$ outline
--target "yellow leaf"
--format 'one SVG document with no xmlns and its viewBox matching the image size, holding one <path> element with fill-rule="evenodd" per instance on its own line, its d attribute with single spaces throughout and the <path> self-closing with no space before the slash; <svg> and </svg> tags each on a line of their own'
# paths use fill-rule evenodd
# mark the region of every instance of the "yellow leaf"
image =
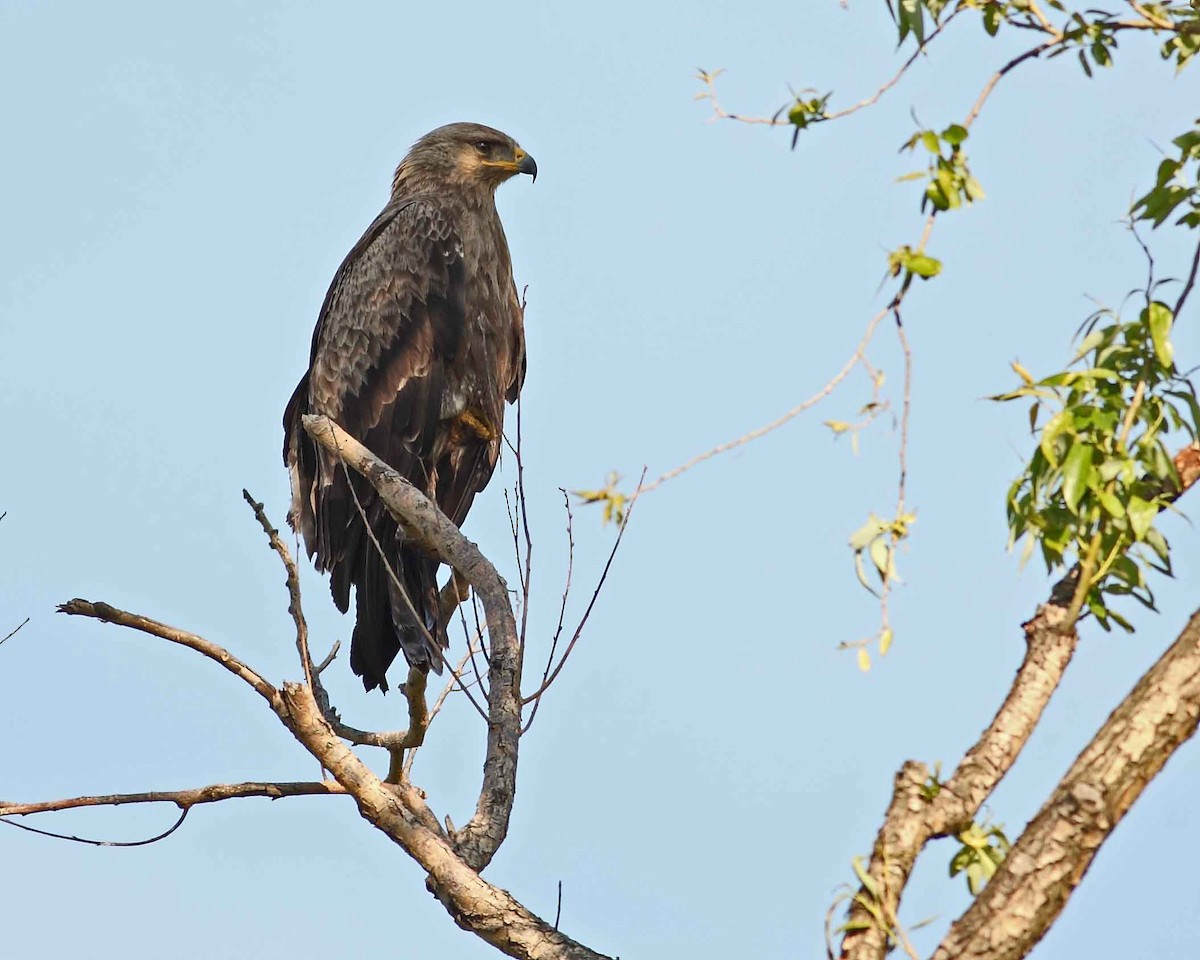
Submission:
<svg viewBox="0 0 1200 960">
<path fill-rule="evenodd" d="M 1032 376 L 1025 367 L 1015 360 L 1011 362 L 1012 369 L 1018 374 L 1027 386 L 1032 386 L 1035 382 Z"/>
<path fill-rule="evenodd" d="M 859 669 L 864 673 L 869 671 L 871 667 L 871 663 L 870 656 L 865 647 L 860 647 L 857 652 L 857 664 Z"/>
<path fill-rule="evenodd" d="M 879 651 L 881 656 L 885 656 L 890 648 L 893 638 L 893 630 L 889 627 L 885 627 L 880 634 L 879 645 Z"/>
</svg>

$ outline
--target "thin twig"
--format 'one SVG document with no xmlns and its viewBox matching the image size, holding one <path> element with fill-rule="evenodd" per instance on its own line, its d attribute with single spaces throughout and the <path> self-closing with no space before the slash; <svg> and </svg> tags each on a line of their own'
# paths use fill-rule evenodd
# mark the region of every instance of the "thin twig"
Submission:
<svg viewBox="0 0 1200 960">
<path fill-rule="evenodd" d="M 276 709 L 280 704 L 278 690 L 255 671 L 222 647 L 197 635 L 137 614 L 130 613 L 102 602 L 94 602 L 76 598 L 57 607 L 58 612 L 70 615 L 87 617 L 137 630 L 195 650 L 240 678 L 254 689 Z"/>
<path fill-rule="evenodd" d="M 546 683 L 553 665 L 554 657 L 564 628 L 565 613 L 570 591 L 573 572 L 574 542 L 573 537 L 573 517 L 568 492 L 563 488 L 559 488 L 562 494 L 567 515 L 568 560 L 564 586 L 561 599 L 559 615 L 543 675 L 542 684 Z M 527 732 L 534 720 L 540 707 L 540 696 L 535 702 L 529 718 L 525 725 L 523 732 Z"/>
<path fill-rule="evenodd" d="M 0 819 L 0 823 L 43 836 L 75 842 L 100 847 L 119 847 L 124 848 L 145 846 L 162 840 L 174 833 L 183 823 L 191 809 L 186 807 L 181 809 L 179 816 L 172 826 L 165 831 L 152 837 L 137 841 L 104 841 L 81 837 L 74 835 L 58 833 L 37 828 L 6 819 Z"/>
<path fill-rule="evenodd" d="M 947 27 L 963 8 L 958 8 L 949 14 L 924 40 L 890 79 L 884 83 L 871 95 L 847 107 L 826 115 L 813 118 L 812 123 L 824 123 L 844 118 L 873 105 L 899 83 L 919 58 L 926 53 L 929 46 Z M 715 80 L 725 71 L 721 70 L 708 71 L 700 70 L 696 77 L 708 88 L 705 92 L 698 94 L 696 99 L 709 100 L 714 116 L 710 119 L 716 120 L 727 119 L 752 125 L 781 126 L 790 126 L 791 122 L 782 116 L 783 108 L 770 117 L 758 117 L 741 115 L 728 112 L 722 107 L 716 92 Z"/>
<path fill-rule="evenodd" d="M 667 472 L 648 484 L 640 484 L 635 493 L 635 497 L 654 490 L 663 484 L 707 460 L 760 438 L 778 429 L 831 394 L 834 390 L 860 362 L 879 324 L 893 310 L 893 305 L 889 304 L 872 318 L 853 353 L 843 366 L 821 389 L 774 420 L 735 439 L 718 445 L 692 458 L 683 464 Z"/>
<path fill-rule="evenodd" d="M 0 640 L 0 646 L 12 637 L 18 632 L 30 621 L 30 617 L 27 616 L 25 619 Z"/>
<path fill-rule="evenodd" d="M 1200 241 L 1198 241 L 1194 252 L 1190 269 L 1187 279 L 1175 306 L 1174 317 L 1177 321 L 1184 306 L 1196 283 L 1198 271 L 1200 271 Z"/>
<path fill-rule="evenodd" d="M 640 493 L 641 482 L 630 499 L 613 545 L 594 591 L 574 633 L 561 659 L 548 678 L 531 694 L 522 698 L 521 703 L 525 705 L 540 697 L 555 680 L 561 671 L 579 639 L 603 587 L 631 517 L 632 512 Z M 527 723 L 521 733 L 528 731 Z M 642 480 L 646 473 L 643 469 Z"/>
<path fill-rule="evenodd" d="M 260 798 L 277 799 L 300 796 L 342 795 L 346 791 L 334 781 L 278 782 L 259 781 L 228 784 L 215 784 L 202 787 L 173 791 L 149 791 L 132 793 L 82 796 L 57 800 L 26 803 L 14 803 L 0 802 L 0 817 L 20 816 L 99 806 L 115 806 L 152 803 L 170 803 L 182 809 L 199 805 L 241 798 Z"/>
<path fill-rule="evenodd" d="M 893 309 L 897 337 L 901 346 L 904 362 L 903 392 L 900 422 L 900 436 L 898 454 L 898 470 L 897 499 L 895 517 L 898 524 L 905 515 L 906 509 L 907 461 L 912 390 L 912 352 L 904 327 L 899 302 Z M 886 630 L 890 628 L 889 611 L 889 602 L 893 579 L 890 568 L 883 578 L 880 591 L 881 629 Z M 892 557 L 899 546 L 901 534 L 894 528 L 890 536 Z"/>
<path fill-rule="evenodd" d="M 985 84 L 962 124 L 965 128 L 969 128 L 978 117 L 991 94 L 1000 80 L 1012 70 L 1029 59 L 1037 58 L 1044 52 L 1064 43 L 1065 39 L 1060 36 L 1029 49 L 1009 61 L 992 75 Z"/>
<path fill-rule="evenodd" d="M 242 494 L 268 538 L 270 545 L 280 558 L 285 570 L 289 601 L 288 611 L 294 622 L 296 633 L 296 643 L 306 682 L 309 686 L 313 686 L 315 673 L 308 646 L 308 629 L 302 609 L 298 570 L 289 550 L 265 514 L 264 505 L 253 498 L 245 488 Z"/>
<path fill-rule="evenodd" d="M 320 676 L 335 659 L 340 649 L 340 641 L 335 641 L 330 651 L 324 659 L 315 668 L 315 675 Z"/>
<path fill-rule="evenodd" d="M 517 467 L 517 478 L 516 482 L 519 512 L 525 545 L 525 568 L 522 583 L 522 609 L 518 640 L 519 662 L 523 665 L 531 592 L 532 554 L 532 539 L 529 526 L 524 480 L 524 467 L 522 455 L 522 406 L 518 395 L 516 406 L 516 441 L 515 456 Z"/>
</svg>

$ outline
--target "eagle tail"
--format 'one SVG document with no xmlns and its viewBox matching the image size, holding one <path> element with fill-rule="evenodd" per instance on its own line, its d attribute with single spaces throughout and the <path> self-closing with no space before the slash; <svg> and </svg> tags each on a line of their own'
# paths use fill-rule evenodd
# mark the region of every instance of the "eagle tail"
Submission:
<svg viewBox="0 0 1200 960">
<path fill-rule="evenodd" d="M 367 691 L 378 688 L 387 693 L 386 672 L 399 652 L 403 651 L 405 660 L 416 668 L 442 674 L 443 649 L 447 644 L 444 630 L 438 622 L 437 564 L 415 547 L 405 545 L 396 537 L 394 527 L 378 540 L 390 556 L 385 560 L 369 537 L 361 538 L 361 553 L 353 581 L 356 597 L 356 622 L 351 641 L 351 668 L 361 678 Z"/>
</svg>

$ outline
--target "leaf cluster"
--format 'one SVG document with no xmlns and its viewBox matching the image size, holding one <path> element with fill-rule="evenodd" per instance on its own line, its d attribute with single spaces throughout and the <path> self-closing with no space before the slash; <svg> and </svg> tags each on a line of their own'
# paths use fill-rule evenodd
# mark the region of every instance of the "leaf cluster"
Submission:
<svg viewBox="0 0 1200 960">
<path fill-rule="evenodd" d="M 855 568 L 860 583 L 872 594 L 879 596 L 868 576 L 866 562 L 869 561 L 881 583 L 900 582 L 895 565 L 895 554 L 898 543 L 907 537 L 909 528 L 916 519 L 915 513 L 904 513 L 891 520 L 881 518 L 871 512 L 866 523 L 850 537 L 849 544 L 854 553 Z"/>
<path fill-rule="evenodd" d="M 609 473 L 602 488 L 589 490 L 571 490 L 572 495 L 578 498 L 581 504 L 602 504 L 602 524 L 606 525 L 610 522 L 615 522 L 618 526 L 623 524 L 630 498 L 618 489 L 621 478 L 620 474 L 614 471 Z"/>
<path fill-rule="evenodd" d="M 1195 439 L 1200 431 L 1200 409 L 1192 382 L 1176 373 L 1170 333 L 1174 318 L 1170 306 L 1154 299 L 1129 323 L 1109 310 L 1098 311 L 1086 322 L 1080 346 L 1069 368 L 1036 381 L 1018 362 L 1012 365 L 1023 381 L 1016 390 L 991 398 L 1000 401 L 1030 400 L 1029 425 L 1039 441 L 1027 465 L 1008 490 L 1007 509 L 1011 546 L 1025 539 L 1024 561 L 1038 545 L 1049 572 L 1062 571 L 1069 563 L 1080 562 L 1084 603 L 1106 630 L 1112 621 L 1132 632 L 1131 623 L 1108 606 L 1108 596 L 1130 596 L 1154 610 L 1154 598 L 1145 576 L 1148 569 L 1171 574 L 1169 545 L 1154 523 L 1179 488 L 1179 479 L 1166 442 L 1174 431 Z"/>
<path fill-rule="evenodd" d="M 931 155 L 927 171 L 918 171 L 902 176 L 900 181 L 927 178 L 922 204 L 922 212 L 931 207 L 940 212 L 960 207 L 985 198 L 982 187 L 969 171 L 966 154 L 962 147 L 969 135 L 966 128 L 958 124 L 951 124 L 939 133 L 930 129 L 920 130 L 901 146 L 901 150 L 915 151 L 920 145 Z"/>
<path fill-rule="evenodd" d="M 972 823 L 966 830 L 959 832 L 955 837 L 963 844 L 950 862 L 949 874 L 952 878 L 964 871 L 969 892 L 974 896 L 985 886 L 1005 859 L 1012 845 L 1000 825 L 989 826 Z"/>
<path fill-rule="evenodd" d="M 1150 221 L 1155 229 L 1183 207 L 1183 213 L 1175 220 L 1175 224 L 1195 228 L 1200 225 L 1200 119 L 1193 129 L 1174 139 L 1173 144 L 1180 149 L 1178 158 L 1166 158 L 1159 164 L 1154 187 L 1134 203 L 1133 212 L 1135 219 Z"/>
</svg>

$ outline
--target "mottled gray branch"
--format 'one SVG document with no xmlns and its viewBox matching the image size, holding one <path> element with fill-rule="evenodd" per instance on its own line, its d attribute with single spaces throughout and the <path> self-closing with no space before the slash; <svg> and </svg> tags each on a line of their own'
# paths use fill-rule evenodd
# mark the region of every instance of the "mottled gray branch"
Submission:
<svg viewBox="0 0 1200 960">
<path fill-rule="evenodd" d="M 505 582 L 493 565 L 429 499 L 328 418 L 307 414 L 302 421 L 305 429 L 315 441 L 369 481 L 400 524 L 427 551 L 442 560 L 464 577 L 482 601 L 491 642 L 488 701 L 488 735 L 482 787 L 474 816 L 453 837 L 454 848 L 467 864 L 480 871 L 489 863 L 506 836 L 514 797 L 521 718 L 520 676 L 521 668 L 517 629 Z"/>
</svg>

